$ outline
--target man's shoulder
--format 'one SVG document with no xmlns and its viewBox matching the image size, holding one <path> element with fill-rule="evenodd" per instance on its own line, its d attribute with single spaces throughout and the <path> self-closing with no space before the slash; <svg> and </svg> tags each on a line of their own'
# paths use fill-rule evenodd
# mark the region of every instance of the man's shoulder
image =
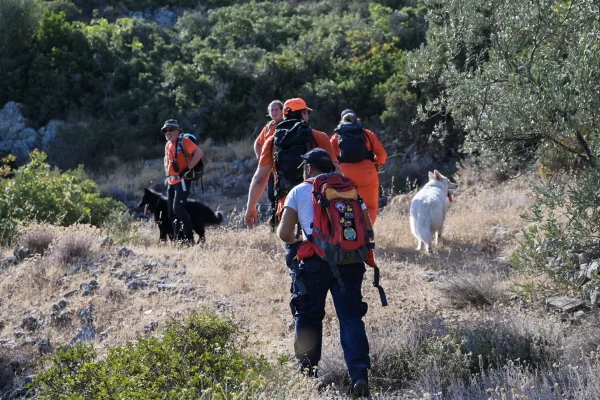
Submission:
<svg viewBox="0 0 600 400">
<path fill-rule="evenodd" d="M 267 137 L 262 146 L 261 153 L 261 158 L 262 158 L 264 154 L 270 155 L 269 159 L 272 155 L 272 147 L 273 141 L 274 139 L 272 135 L 268 137 Z"/>
<path fill-rule="evenodd" d="M 362 129 L 364 133 L 368 134 L 367 135 L 376 137 L 375 133 L 370 130 L 363 127 Z"/>
<path fill-rule="evenodd" d="M 329 143 L 330 141 L 330 137 L 325 133 L 324 132 L 313 129 L 312 133 L 315 140 L 315 141 L 319 141 L 321 143 Z"/>
<path fill-rule="evenodd" d="M 288 194 L 288 196 L 297 196 L 300 194 L 298 193 L 303 193 L 307 191 L 311 191 L 312 189 L 312 182 L 307 182 L 305 181 L 301 183 L 292 188 Z"/>
</svg>

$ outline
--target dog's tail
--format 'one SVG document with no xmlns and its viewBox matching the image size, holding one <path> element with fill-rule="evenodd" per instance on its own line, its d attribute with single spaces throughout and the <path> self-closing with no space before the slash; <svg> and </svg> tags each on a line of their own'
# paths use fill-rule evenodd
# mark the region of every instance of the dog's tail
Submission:
<svg viewBox="0 0 600 400">
<path fill-rule="evenodd" d="M 428 247 L 426 248 L 431 248 L 432 241 L 433 239 L 433 235 L 431 231 L 431 220 L 429 216 L 420 215 L 422 216 L 417 217 L 415 230 L 418 238 Z"/>
<path fill-rule="evenodd" d="M 223 222 L 223 214 L 219 211 L 215 212 L 217 213 L 209 213 L 208 217 L 209 217 L 206 223 L 206 224 L 210 224 L 217 225 Z"/>
<path fill-rule="evenodd" d="M 419 206 L 411 207 L 411 214 L 410 218 L 411 226 L 412 233 L 416 236 L 416 238 L 425 244 L 430 248 L 433 239 L 433 235 L 431 231 L 431 218 L 430 214 L 427 209 L 428 205 L 427 203 L 421 202 Z"/>
</svg>

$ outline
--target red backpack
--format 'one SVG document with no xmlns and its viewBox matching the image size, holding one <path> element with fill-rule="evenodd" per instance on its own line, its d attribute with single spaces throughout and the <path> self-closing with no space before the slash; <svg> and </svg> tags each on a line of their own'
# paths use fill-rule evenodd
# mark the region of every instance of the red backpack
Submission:
<svg viewBox="0 0 600 400">
<path fill-rule="evenodd" d="M 338 266 L 348 264 L 365 262 L 374 269 L 374 280 L 373 285 L 378 288 L 382 303 L 385 307 L 387 303 L 383 289 L 379 284 L 379 269 L 375 263 L 373 251 L 374 247 L 372 227 L 368 221 L 362 208 L 363 202 L 353 181 L 349 178 L 336 173 L 320 174 L 316 178 L 305 180 L 313 185 L 313 203 L 314 217 L 312 225 L 312 232 L 299 248 L 297 254 L 298 260 L 302 260 L 316 254 L 328 263 L 334 275 L 339 282 L 342 290 L 345 289 L 339 273 Z"/>
</svg>

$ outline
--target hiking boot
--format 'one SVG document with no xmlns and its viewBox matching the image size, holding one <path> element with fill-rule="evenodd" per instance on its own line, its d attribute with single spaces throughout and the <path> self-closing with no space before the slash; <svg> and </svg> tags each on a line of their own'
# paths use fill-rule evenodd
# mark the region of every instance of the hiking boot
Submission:
<svg viewBox="0 0 600 400">
<path fill-rule="evenodd" d="M 368 397 L 369 395 L 369 390 L 368 383 L 366 379 L 358 379 L 352 383 L 351 393 L 354 398 L 359 397 Z"/>
</svg>

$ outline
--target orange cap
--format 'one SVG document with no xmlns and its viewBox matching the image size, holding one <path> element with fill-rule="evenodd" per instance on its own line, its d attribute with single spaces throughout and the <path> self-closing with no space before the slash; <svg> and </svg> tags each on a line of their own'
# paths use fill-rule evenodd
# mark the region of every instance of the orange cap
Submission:
<svg viewBox="0 0 600 400">
<path fill-rule="evenodd" d="M 314 111 L 312 109 L 307 106 L 305 101 L 301 98 L 294 98 L 287 100 L 284 104 L 284 110 L 283 110 L 285 114 L 302 110 L 306 109 L 310 111 Z"/>
</svg>

